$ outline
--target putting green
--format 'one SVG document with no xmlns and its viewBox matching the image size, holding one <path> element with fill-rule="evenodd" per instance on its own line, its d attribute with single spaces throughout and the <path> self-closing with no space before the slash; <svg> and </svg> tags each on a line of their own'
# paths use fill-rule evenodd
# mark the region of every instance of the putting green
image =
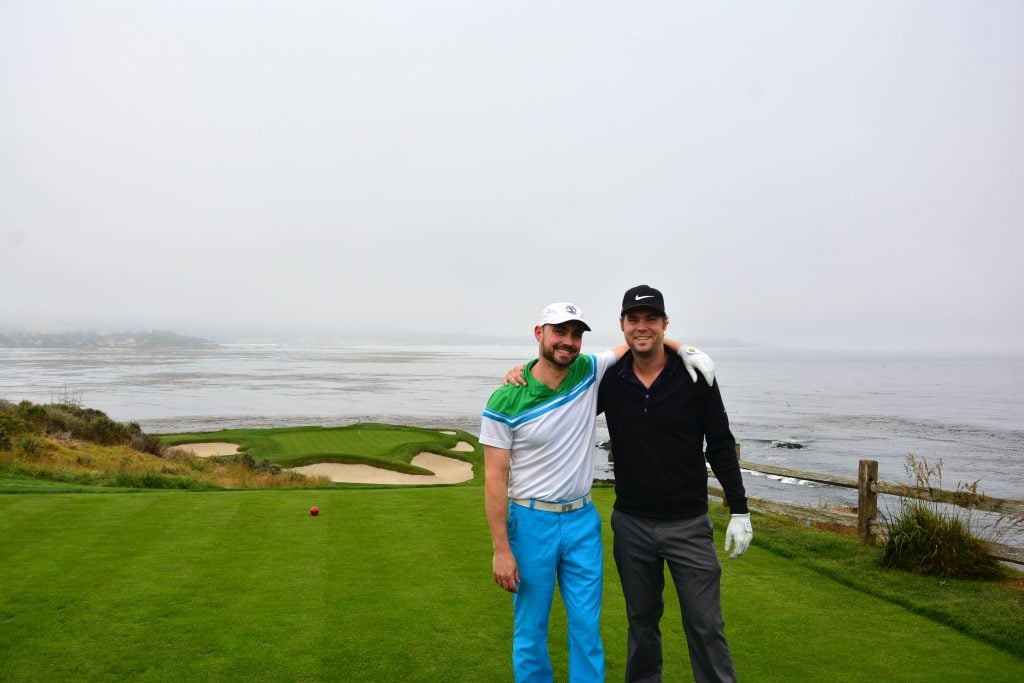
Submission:
<svg viewBox="0 0 1024 683">
<path fill-rule="evenodd" d="M 256 460 L 264 459 L 305 474 L 322 474 L 336 482 L 387 484 L 449 484 L 469 482 L 482 475 L 482 449 L 474 435 L 456 430 L 440 431 L 415 427 L 369 423 L 340 427 L 301 427 L 255 430 L 244 429 L 184 434 L 161 435 L 161 439 L 169 445 L 215 454 L 217 450 L 237 447 Z"/>
</svg>

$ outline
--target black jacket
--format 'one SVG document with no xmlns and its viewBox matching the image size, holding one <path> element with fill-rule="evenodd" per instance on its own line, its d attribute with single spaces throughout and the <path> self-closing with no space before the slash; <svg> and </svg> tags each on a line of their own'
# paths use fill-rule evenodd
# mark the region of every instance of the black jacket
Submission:
<svg viewBox="0 0 1024 683">
<path fill-rule="evenodd" d="M 703 445 L 707 441 L 707 460 L 721 485 L 733 514 L 748 513 L 748 508 L 733 437 L 717 382 L 710 388 L 700 375 L 693 383 L 678 355 L 666 348 L 668 356 L 665 368 L 648 390 L 636 377 L 633 370 L 633 354 L 629 352 L 605 374 L 600 386 L 598 411 L 605 413 L 611 439 L 616 489 L 615 509 L 629 514 L 657 518 L 691 518 L 708 512 L 707 475 Z"/>
</svg>

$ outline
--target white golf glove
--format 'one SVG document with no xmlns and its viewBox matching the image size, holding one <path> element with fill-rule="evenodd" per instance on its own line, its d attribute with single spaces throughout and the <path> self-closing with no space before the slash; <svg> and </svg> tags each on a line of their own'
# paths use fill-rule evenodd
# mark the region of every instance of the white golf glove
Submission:
<svg viewBox="0 0 1024 683">
<path fill-rule="evenodd" d="M 715 365 L 712 359 L 707 354 L 692 346 L 683 346 L 679 348 L 679 353 L 682 358 L 687 371 L 691 377 L 693 383 L 698 383 L 697 370 L 701 372 L 709 386 L 713 385 L 715 378 Z"/>
<path fill-rule="evenodd" d="M 749 514 L 732 514 L 726 531 L 724 551 L 729 552 L 735 542 L 735 550 L 730 556 L 730 558 L 736 558 L 743 554 L 747 549 L 753 537 L 753 533 Z"/>
</svg>

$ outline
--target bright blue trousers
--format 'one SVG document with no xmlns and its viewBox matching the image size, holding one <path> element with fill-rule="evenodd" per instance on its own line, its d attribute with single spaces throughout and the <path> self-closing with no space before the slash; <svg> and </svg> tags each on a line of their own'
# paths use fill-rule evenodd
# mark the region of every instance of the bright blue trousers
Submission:
<svg viewBox="0 0 1024 683">
<path fill-rule="evenodd" d="M 553 677 L 548 647 L 548 628 L 556 581 L 566 609 L 568 632 L 569 678 L 572 683 L 599 682 L 604 680 L 604 653 L 600 633 L 600 615 L 603 586 L 603 553 L 600 516 L 592 502 L 573 512 L 559 513 L 536 510 L 509 503 L 508 532 L 511 549 L 517 561 L 520 577 L 518 592 L 513 597 L 514 612 L 513 663 L 516 683 L 551 682 Z"/>
</svg>

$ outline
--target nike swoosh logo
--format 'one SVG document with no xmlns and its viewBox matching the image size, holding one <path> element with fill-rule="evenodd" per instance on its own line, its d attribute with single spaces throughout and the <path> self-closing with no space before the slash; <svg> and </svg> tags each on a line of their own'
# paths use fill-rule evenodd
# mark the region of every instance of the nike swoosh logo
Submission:
<svg viewBox="0 0 1024 683">
<path fill-rule="evenodd" d="M 635 299 L 637 301 L 648 298 L 652 298 L 655 296 L 653 295 L 646 295 L 640 296 L 642 295 L 637 295 L 636 294 Z"/>
</svg>

